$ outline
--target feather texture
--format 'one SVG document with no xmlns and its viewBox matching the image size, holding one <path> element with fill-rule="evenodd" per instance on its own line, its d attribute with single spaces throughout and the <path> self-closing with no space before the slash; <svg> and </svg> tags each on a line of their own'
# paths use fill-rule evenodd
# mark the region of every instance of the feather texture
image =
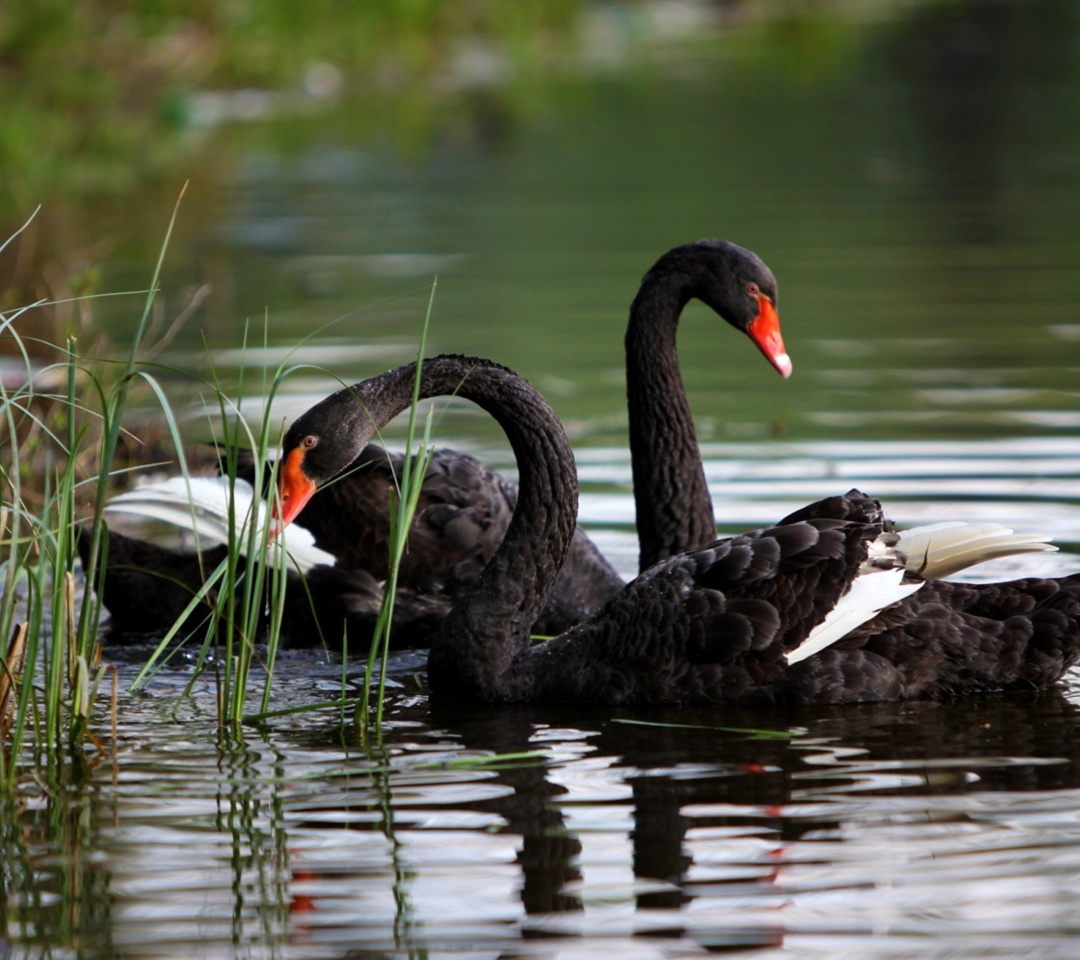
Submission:
<svg viewBox="0 0 1080 960">
<path fill-rule="evenodd" d="M 527 627 L 555 580 L 571 540 L 576 512 L 576 472 L 567 439 L 552 411 L 529 384 L 505 368 L 483 359 L 445 356 L 390 371 L 336 393 L 297 418 L 285 436 L 286 457 L 299 447 L 316 452 L 309 476 L 318 485 L 347 465 L 375 430 L 409 405 L 415 376 L 420 376 L 420 397 L 451 394 L 474 401 L 497 418 L 513 448 L 521 477 L 518 504 L 504 541 L 475 583 L 450 611 L 432 645 L 427 673 L 434 697 L 489 701 L 587 701 L 620 704 L 708 700 L 744 703 L 835 703 L 936 697 L 1052 685 L 1080 655 L 1080 576 L 993 584 L 965 584 L 916 578 L 903 566 L 902 544 L 877 501 L 857 491 L 806 506 L 775 526 L 715 541 L 657 562 L 585 621 L 547 642 L 530 644 Z M 959 527 L 944 535 L 944 553 L 956 557 Z M 933 558 L 941 539 L 928 538 L 923 559 Z"/>
<path fill-rule="evenodd" d="M 978 564 L 1003 557 L 1035 552 L 1053 552 L 1059 548 L 1050 543 L 1051 536 L 1043 534 L 1017 534 L 1010 528 L 994 523 L 965 523 L 957 521 L 947 521 L 908 529 L 900 532 L 899 548 L 905 555 L 906 566 L 913 573 L 928 579 L 943 579 Z"/>
</svg>

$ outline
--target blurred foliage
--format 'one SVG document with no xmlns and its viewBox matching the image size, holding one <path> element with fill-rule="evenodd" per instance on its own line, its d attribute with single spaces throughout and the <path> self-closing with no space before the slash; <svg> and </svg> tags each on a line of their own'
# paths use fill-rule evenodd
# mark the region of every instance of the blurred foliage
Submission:
<svg viewBox="0 0 1080 960">
<path fill-rule="evenodd" d="M 0 212 L 13 205 L 24 209 L 54 188 L 116 191 L 153 176 L 200 146 L 197 139 L 181 135 L 201 119 L 192 92 L 202 90 L 295 91 L 298 98 L 317 100 L 342 86 L 395 95 L 419 85 L 430 92 L 440 70 L 466 45 L 497 44 L 503 55 L 527 62 L 541 47 L 556 44 L 579 6 L 578 0 L 458 0 L 398 0 L 376 3 L 276 0 L 219 2 L 48 0 L 6 0 L 0 7 L 0 170 L 6 190 L 0 196 Z M 259 109 L 264 102 L 251 92 L 234 110 Z"/>
<path fill-rule="evenodd" d="M 62 199 L 125 195 L 137 189 L 143 200 L 127 212 L 129 227 L 152 211 L 168 209 L 182 181 L 196 168 L 204 182 L 227 162 L 229 143 L 214 133 L 226 123 L 282 115 L 301 121 L 324 102 L 345 95 L 360 108 L 349 113 L 357 125 L 381 124 L 390 113 L 396 136 L 416 142 L 453 89 L 453 64 L 471 50 L 473 64 L 512 62 L 520 75 L 561 47 L 580 7 L 579 0 L 385 0 L 378 3 L 274 0 L 194 0 L 5 0 L 0 5 L 0 224 L 10 232 L 42 201 L 48 206 L 0 263 L 0 311 L 40 300 L 62 301 L 96 289 L 96 265 L 117 252 L 103 247 L 97 211 Z M 89 308 L 71 305 L 39 309 L 36 315 L 54 343 L 79 331 L 64 317 Z"/>
</svg>

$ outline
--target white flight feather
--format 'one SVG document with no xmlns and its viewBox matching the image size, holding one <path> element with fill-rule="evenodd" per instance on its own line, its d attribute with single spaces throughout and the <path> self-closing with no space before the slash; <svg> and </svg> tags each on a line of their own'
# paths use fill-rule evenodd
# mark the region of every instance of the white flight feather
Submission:
<svg viewBox="0 0 1080 960">
<path fill-rule="evenodd" d="M 230 538 L 228 516 L 230 489 L 228 480 L 220 477 L 173 477 L 166 480 L 139 486 L 110 499 L 104 508 L 109 512 L 139 515 L 165 522 L 215 543 L 228 543 Z M 237 529 L 233 537 L 243 553 L 248 545 L 248 524 L 253 516 L 256 524 L 256 544 L 264 541 L 263 525 L 266 512 L 264 500 L 255 497 L 251 485 L 242 480 L 236 480 L 234 488 Z M 332 565 L 337 561 L 333 555 L 316 547 L 313 536 L 305 528 L 290 525 L 278 534 L 293 565 L 304 572 L 319 564 Z M 282 550 L 272 545 L 267 552 L 270 562 L 276 565 Z"/>
<path fill-rule="evenodd" d="M 899 532 L 899 542 L 894 547 L 879 540 L 871 544 L 868 562 L 836 605 L 799 646 L 786 655 L 789 664 L 798 662 L 822 650 L 846 636 L 888 607 L 920 589 L 927 580 L 940 579 L 982 562 L 1016 554 L 1058 550 L 1044 534 L 1016 534 L 1012 529 L 996 523 L 970 523 L 952 521 L 926 525 Z M 920 582 L 901 583 L 905 571 L 920 576 Z M 906 566 L 884 567 L 890 562 L 899 564 L 902 559 Z"/>
<path fill-rule="evenodd" d="M 974 565 L 990 560 L 1024 553 L 1054 551 L 1059 548 L 1048 542 L 1051 536 L 1043 534 L 1016 534 L 1012 529 L 996 523 L 968 523 L 953 521 L 920 526 L 900 532 L 899 550 L 905 554 L 908 570 L 926 579 L 942 579 Z"/>
</svg>

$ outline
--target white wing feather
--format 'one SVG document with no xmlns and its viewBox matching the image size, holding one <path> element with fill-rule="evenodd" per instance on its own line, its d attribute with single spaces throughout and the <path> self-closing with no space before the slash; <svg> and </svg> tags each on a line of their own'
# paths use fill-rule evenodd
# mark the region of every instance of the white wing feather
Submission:
<svg viewBox="0 0 1080 960">
<path fill-rule="evenodd" d="M 820 624 L 813 629 L 805 641 L 787 655 L 788 664 L 803 660 L 843 638 L 886 608 L 920 589 L 926 580 L 940 579 L 985 561 L 1018 554 L 1056 550 L 1047 534 L 1017 534 L 1011 529 L 996 523 L 942 522 L 908 529 L 899 533 L 899 545 L 895 548 L 885 546 L 880 540 L 870 547 L 871 560 L 894 557 L 896 549 L 903 555 L 906 568 L 874 569 L 872 563 L 853 582 L 848 591 Z M 901 583 L 905 571 L 921 577 L 923 582 Z"/>
<path fill-rule="evenodd" d="M 925 582 L 900 583 L 905 571 L 900 568 L 872 572 L 856 577 L 848 591 L 827 615 L 824 620 L 813 629 L 804 642 L 787 654 L 788 664 L 795 663 L 807 658 L 841 639 L 888 607 L 921 589 Z"/>
<path fill-rule="evenodd" d="M 908 570 L 926 579 L 942 579 L 974 565 L 993 559 L 1026 553 L 1055 551 L 1059 548 L 1050 543 L 1051 536 L 1042 534 L 1017 534 L 1010 528 L 994 523 L 943 522 L 913 528 L 900 532 L 899 548 L 906 556 Z"/>
<path fill-rule="evenodd" d="M 229 543 L 229 480 L 217 477 L 173 477 L 163 481 L 142 485 L 110 499 L 105 508 L 107 512 L 133 514 L 165 522 L 215 543 Z M 256 544 L 264 541 L 263 524 L 266 512 L 264 501 L 255 497 L 251 484 L 236 479 L 234 489 L 237 529 L 233 537 L 243 552 L 248 544 L 247 524 L 254 515 L 257 531 Z M 278 534 L 292 563 L 304 572 L 319 564 L 332 565 L 337 561 L 333 555 L 316 547 L 312 535 L 301 527 L 290 525 Z M 270 562 L 276 565 L 282 551 L 271 546 L 267 553 Z"/>
</svg>

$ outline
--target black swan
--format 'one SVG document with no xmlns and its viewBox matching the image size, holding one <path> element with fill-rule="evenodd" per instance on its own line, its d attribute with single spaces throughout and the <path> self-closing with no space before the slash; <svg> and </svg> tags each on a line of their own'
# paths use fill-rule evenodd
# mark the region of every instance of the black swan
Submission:
<svg viewBox="0 0 1080 960">
<path fill-rule="evenodd" d="M 588 619 L 552 640 L 532 645 L 528 630 L 557 576 L 574 530 L 577 490 L 573 456 L 562 428 L 540 395 L 512 371 L 484 359 L 444 356 L 423 363 L 420 396 L 456 395 L 473 401 L 493 415 L 507 434 L 521 473 L 518 504 L 504 540 L 478 579 L 459 599 L 433 639 L 427 668 L 433 696 L 484 701 L 588 701 L 612 703 L 671 703 L 706 700 L 752 703 L 832 703 L 941 697 L 1014 688 L 1042 688 L 1057 681 L 1080 654 L 1080 576 L 980 585 L 921 579 L 906 571 L 879 503 L 854 491 L 806 508 L 775 526 L 728 538 L 670 557 L 647 570 Z M 294 518 L 311 491 L 347 468 L 378 428 L 410 404 L 416 368 L 412 363 L 337 392 L 300 416 L 289 428 L 284 443 L 280 495 L 283 519 Z M 934 564 L 935 546 L 924 543 L 922 563 Z"/>
<path fill-rule="evenodd" d="M 754 252 L 724 241 L 704 240 L 673 248 L 661 257 L 646 274 L 631 307 L 625 340 L 628 413 L 637 527 L 640 549 L 639 571 L 643 571 L 660 560 L 716 539 L 715 517 L 699 453 L 691 410 L 681 375 L 676 346 L 676 331 L 683 309 L 691 299 L 699 299 L 735 327 L 745 332 L 782 376 L 789 377 L 793 367 L 784 347 L 777 314 L 778 290 L 772 272 Z"/>
<path fill-rule="evenodd" d="M 645 275 L 631 307 L 626 336 L 626 374 L 634 485 L 642 567 L 715 537 L 715 524 L 674 344 L 680 314 L 690 299 L 699 298 L 732 326 L 746 334 L 785 378 L 792 366 L 785 351 L 776 310 L 777 286 L 772 272 L 755 253 L 725 241 L 705 240 L 672 248 Z M 399 583 L 399 600 L 395 610 L 395 645 L 424 644 L 423 626 L 438 622 L 488 562 L 504 536 L 517 498 L 516 487 L 469 455 L 439 449 L 428 468 Z M 390 493 L 402 471 L 403 457 L 369 444 L 335 482 L 314 496 L 299 522 L 313 534 L 317 545 L 334 556 L 338 567 L 370 573 L 377 581 L 386 577 Z M 199 586 L 197 557 L 161 553 L 162 581 L 146 594 L 159 597 L 176 587 L 179 595 L 148 609 L 128 574 L 135 568 L 145 578 L 159 572 L 152 548 L 117 535 L 111 543 L 104 597 L 117 633 L 133 622 L 149 628 L 160 609 L 159 631 L 173 623 L 167 612 L 184 606 Z M 620 590 L 624 584 L 584 534 L 578 530 L 557 581 L 532 630 L 541 635 L 560 633 L 579 621 Z M 179 488 L 151 485 L 114 500 L 113 510 L 169 510 Z M 361 637 L 372 624 L 366 601 L 343 604 L 351 612 L 350 637 Z M 254 483 L 255 465 L 250 456 L 239 456 L 238 476 Z M 171 522 L 187 525 L 186 497 L 182 489 Z M 322 573 L 325 612 L 340 606 L 329 602 L 334 578 Z M 327 612 L 322 619 L 331 635 L 333 619 Z M 187 575 L 179 581 L 172 577 L 178 565 Z M 115 566 L 118 586 L 109 586 Z"/>
<path fill-rule="evenodd" d="M 395 606 L 395 634 L 402 623 L 415 621 L 417 612 L 408 607 L 419 602 L 429 613 L 423 618 L 437 620 L 448 612 L 459 592 L 474 581 L 497 548 L 507 528 L 517 500 L 517 486 L 470 455 L 450 449 L 437 449 L 428 463 L 409 540 L 398 575 L 399 598 Z M 391 497 L 404 469 L 404 456 L 369 443 L 346 470 L 346 477 L 319 492 L 301 521 L 320 548 L 335 556 L 338 567 L 366 571 L 382 582 L 387 576 Z M 532 630 L 539 635 L 557 634 L 578 622 L 620 590 L 624 582 L 584 532 L 576 528 L 565 565 Z M 249 457 L 241 457 L 239 476 L 252 479 L 254 470 Z M 395 638 L 395 645 L 405 645 L 404 638 Z"/>
</svg>

